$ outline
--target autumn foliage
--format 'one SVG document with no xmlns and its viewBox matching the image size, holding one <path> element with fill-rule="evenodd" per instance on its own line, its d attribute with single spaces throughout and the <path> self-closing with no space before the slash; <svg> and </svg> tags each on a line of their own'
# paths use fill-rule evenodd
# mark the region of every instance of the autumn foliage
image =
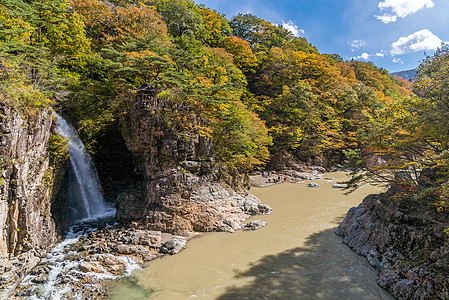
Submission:
<svg viewBox="0 0 449 300">
<path fill-rule="evenodd" d="M 371 134 L 377 130 L 391 131 L 390 139 L 397 139 L 399 135 L 409 143 L 413 139 L 409 129 L 395 130 L 401 121 L 398 113 L 392 121 L 388 114 L 394 109 L 401 111 L 401 105 L 412 105 L 407 84 L 370 63 L 343 60 L 337 55 L 322 54 L 303 37 L 296 37 L 286 29 L 250 14 L 240 14 L 228 19 L 221 13 L 188 0 L 154 0 L 134 1 L 68 0 L 64 1 L 44 0 L 7 0 L 0 3 L 0 101 L 9 101 L 30 111 L 34 108 L 52 105 L 66 114 L 78 128 L 92 153 L 99 149 L 98 138 L 127 113 L 127 102 L 136 97 L 136 91 L 143 86 L 151 86 L 153 102 L 162 103 L 156 111 L 181 137 L 188 131 L 211 137 L 218 159 L 241 172 L 264 166 L 268 161 L 271 153 L 288 153 L 300 161 L 311 162 L 318 158 L 326 166 L 343 162 L 345 152 L 360 149 L 368 153 L 371 146 Z M 420 82 L 423 90 L 427 90 L 423 78 Z"/>
</svg>

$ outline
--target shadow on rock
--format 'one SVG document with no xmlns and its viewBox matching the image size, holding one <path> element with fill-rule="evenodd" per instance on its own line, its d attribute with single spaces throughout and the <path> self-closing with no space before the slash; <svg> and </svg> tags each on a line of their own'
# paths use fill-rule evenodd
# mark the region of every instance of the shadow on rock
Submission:
<svg viewBox="0 0 449 300">
<path fill-rule="evenodd" d="M 267 256 L 255 263 L 246 271 L 235 275 L 239 279 L 253 278 L 252 283 L 239 287 L 231 287 L 218 299 L 222 300 L 227 299 L 394 299 L 376 284 L 377 272 L 370 267 L 364 258 L 357 255 L 342 243 L 342 239 L 334 234 L 335 228 L 312 235 L 308 239 L 305 247 L 299 247 L 274 255 Z"/>
</svg>

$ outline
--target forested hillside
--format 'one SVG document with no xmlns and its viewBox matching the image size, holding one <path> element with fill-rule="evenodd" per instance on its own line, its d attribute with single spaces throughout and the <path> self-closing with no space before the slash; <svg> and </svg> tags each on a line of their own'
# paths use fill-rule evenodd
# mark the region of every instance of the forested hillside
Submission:
<svg viewBox="0 0 449 300">
<path fill-rule="evenodd" d="M 338 55 L 321 54 L 304 38 L 296 37 L 286 29 L 249 14 L 240 14 L 228 19 L 222 14 L 188 0 L 114 1 L 85 0 L 57 1 L 48 0 L 36 1 L 8 0 L 0 3 L 1 100 L 13 103 L 25 113 L 32 114 L 33 110 L 51 105 L 68 117 L 77 126 L 91 153 L 119 150 L 106 148 L 101 143 L 120 131 L 119 119 L 126 113 L 129 102 L 140 100 L 139 91 L 146 90 L 146 98 L 152 105 L 146 108 L 163 117 L 180 136 L 193 131 L 212 138 L 214 150 L 220 159 L 228 165 L 242 171 L 267 164 L 271 154 L 276 154 L 275 160 L 289 159 L 318 164 L 328 167 L 343 162 L 343 151 L 363 148 L 370 132 L 380 121 L 380 117 L 412 94 L 406 83 L 393 77 L 385 70 L 368 63 L 356 61 L 345 61 Z"/>
<path fill-rule="evenodd" d="M 68 220 L 70 186 L 76 180 L 68 152 L 72 131 L 63 138 L 56 133 L 54 110 L 75 126 L 93 159 L 100 181 L 108 204 L 112 206 L 114 228 L 102 226 L 88 234 L 95 242 L 76 243 L 83 255 L 70 251 L 70 259 L 79 261 L 98 253 L 135 256 L 141 261 L 154 259 L 157 255 L 177 253 L 184 248 L 186 240 L 198 232 L 221 231 L 232 232 L 247 227 L 241 223 L 251 215 L 270 214 L 272 209 L 248 192 L 251 171 L 270 171 L 268 178 L 259 173 L 254 177 L 269 185 L 286 181 L 301 183 L 300 179 L 316 180 L 314 172 L 342 168 L 353 171 L 349 187 L 356 188 L 366 182 L 387 183 L 390 187 L 387 193 L 367 197 L 358 208 L 351 209 L 338 231 L 353 249 L 368 257 L 371 264 L 380 270 L 379 284 L 398 298 L 427 299 L 433 297 L 448 297 L 449 155 L 449 48 L 444 46 L 423 61 L 413 83 L 397 78 L 370 62 L 346 61 L 337 54 L 324 54 L 302 37 L 296 36 L 286 28 L 250 14 L 228 16 L 189 0 L 0 0 L 0 210 L 0 270 L 5 273 L 0 281 L 0 298 L 13 292 L 14 288 L 60 238 L 69 223 L 83 220 Z M 85 287 L 80 282 L 89 283 L 92 268 L 85 268 L 78 279 L 48 275 L 48 282 L 42 279 L 50 270 L 42 264 L 29 286 L 41 291 L 40 284 L 51 289 L 56 279 L 61 285 L 72 282 L 81 298 L 88 298 L 98 292 L 96 285 Z M 125 264 L 113 270 L 113 274 L 124 273 Z M 75 195 L 74 200 L 89 202 L 84 195 Z M 338 183 L 327 188 L 346 186 Z M 33 288 L 24 297 L 34 295 Z M 260 219 L 257 228 L 266 224 Z"/>
</svg>

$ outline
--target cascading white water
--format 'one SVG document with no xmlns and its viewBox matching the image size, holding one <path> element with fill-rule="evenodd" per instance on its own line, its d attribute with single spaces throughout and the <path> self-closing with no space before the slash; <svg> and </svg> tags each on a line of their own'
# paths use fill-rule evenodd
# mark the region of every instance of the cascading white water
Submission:
<svg viewBox="0 0 449 300">
<path fill-rule="evenodd" d="M 72 212 L 71 219 L 73 222 L 101 218 L 113 214 L 112 209 L 108 209 L 104 201 L 103 193 L 96 170 L 92 162 L 90 157 L 76 131 L 65 119 L 57 114 L 57 132 L 62 136 L 69 139 L 69 145 L 70 163 L 71 167 L 69 172 L 68 201 L 68 205 Z"/>
<path fill-rule="evenodd" d="M 98 175 L 90 157 L 76 131 L 62 116 L 56 115 L 57 133 L 69 140 L 70 167 L 68 176 L 67 203 L 71 211 L 69 218 L 72 224 L 64 240 L 55 246 L 40 263 L 41 267 L 27 275 L 20 285 L 27 298 L 37 300 L 44 300 L 81 299 L 80 295 L 73 294 L 72 287 L 66 282 L 79 282 L 87 278 L 104 279 L 116 279 L 131 275 L 139 266 L 136 261 L 128 257 L 116 257 L 109 253 L 97 254 L 97 256 L 114 257 L 127 267 L 123 274 L 113 274 L 103 268 L 101 273 L 82 271 L 79 265 L 87 259 L 83 256 L 78 254 L 79 250 L 76 246 L 82 236 L 87 236 L 90 232 L 95 230 L 98 223 L 110 228 L 108 217 L 112 217 L 115 213 L 115 209 L 106 205 Z"/>
</svg>

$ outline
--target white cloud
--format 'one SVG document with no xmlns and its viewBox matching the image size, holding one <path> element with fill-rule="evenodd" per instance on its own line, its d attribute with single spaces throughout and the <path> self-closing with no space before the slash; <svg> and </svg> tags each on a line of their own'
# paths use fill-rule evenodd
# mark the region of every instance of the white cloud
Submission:
<svg viewBox="0 0 449 300">
<path fill-rule="evenodd" d="M 366 46 L 366 42 L 363 40 L 353 40 L 350 44 L 350 45 L 352 49 L 352 51 L 356 51 L 354 50 L 359 49 L 365 46 Z"/>
<path fill-rule="evenodd" d="M 397 16 L 393 16 L 385 14 L 382 16 L 376 15 L 376 19 L 380 20 L 384 23 L 387 24 L 392 22 L 396 22 L 397 20 Z"/>
<path fill-rule="evenodd" d="M 368 60 L 370 56 L 368 53 L 364 53 L 361 55 L 361 58 L 365 59 L 363 60 Z"/>
<path fill-rule="evenodd" d="M 394 57 L 393 60 L 394 63 L 399 63 L 403 64 L 403 61 L 399 58 Z"/>
<path fill-rule="evenodd" d="M 356 57 L 352 57 L 351 59 L 355 60 L 360 59 L 369 60 L 369 59 L 371 55 L 367 53 L 362 53 L 361 55 Z"/>
<path fill-rule="evenodd" d="M 303 29 L 299 29 L 298 26 L 293 23 L 293 21 L 289 20 L 288 22 L 282 21 L 282 27 L 290 31 L 294 35 L 297 37 L 301 36 L 299 35 L 305 33 Z"/>
<path fill-rule="evenodd" d="M 426 50 L 435 50 L 439 47 L 441 47 L 442 42 L 440 38 L 432 33 L 427 29 L 423 29 L 405 37 L 401 37 L 395 42 L 391 44 L 392 49 L 390 51 L 392 55 L 398 55 L 406 53 L 411 53 Z"/>
<path fill-rule="evenodd" d="M 376 14 L 376 18 L 387 24 L 387 23 L 396 22 L 398 17 L 403 18 L 411 14 L 413 14 L 420 10 L 424 8 L 431 8 L 435 6 L 433 0 L 384 0 L 378 4 L 379 9 L 383 11 L 383 10 L 387 10 L 389 12 L 381 16 L 377 15 Z"/>
<path fill-rule="evenodd" d="M 384 55 L 383 51 L 376 53 L 375 56 L 380 57 L 384 57 L 385 53 Z"/>
</svg>

